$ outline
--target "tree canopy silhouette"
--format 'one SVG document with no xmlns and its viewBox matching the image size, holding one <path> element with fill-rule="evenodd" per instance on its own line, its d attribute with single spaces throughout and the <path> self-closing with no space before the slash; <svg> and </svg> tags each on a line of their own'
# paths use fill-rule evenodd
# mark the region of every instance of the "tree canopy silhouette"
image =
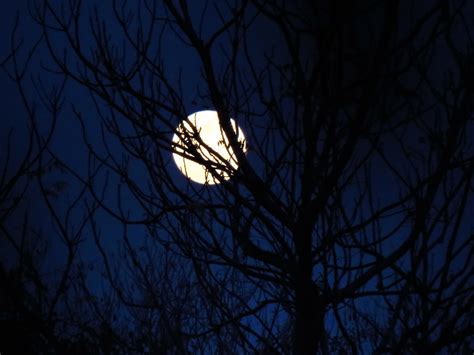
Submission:
<svg viewBox="0 0 474 355">
<path fill-rule="evenodd" d="M 14 29 L 11 54 L 2 64 L 21 89 L 26 86 L 35 89 L 23 95 L 31 122 L 30 129 L 42 153 L 32 163 L 48 214 L 67 253 L 62 276 L 50 293 L 44 290 L 37 304 L 48 309 L 48 335 L 44 346 L 60 351 L 87 348 L 106 353 L 292 353 L 296 354 L 369 353 L 424 353 L 473 351 L 473 224 L 468 212 L 473 210 L 473 123 L 474 83 L 472 54 L 473 7 L 465 1 L 323 1 L 319 2 L 264 0 L 218 1 L 125 0 L 91 6 L 90 2 L 36 0 L 30 6 L 32 18 L 37 22 L 39 38 L 31 52 L 25 53 Z M 206 109 L 217 111 L 222 132 L 237 163 L 232 165 L 202 140 L 197 129 L 176 130 L 191 113 Z M 80 162 L 64 154 L 65 146 L 55 146 L 51 137 L 70 134 L 60 127 L 45 135 L 46 120 L 55 126 L 76 126 L 81 135 Z M 216 184 L 196 184 L 180 173 L 173 162 L 172 152 L 203 165 Z M 70 197 L 64 198 L 65 185 L 48 179 L 46 169 L 52 166 L 67 174 Z M 247 137 L 244 147 L 231 123 L 233 118 Z M 35 284 L 22 291 L 34 297 Z M 171 141 L 176 131 L 181 137 L 181 144 Z M 33 109 L 36 97 L 43 108 Z"/>
</svg>

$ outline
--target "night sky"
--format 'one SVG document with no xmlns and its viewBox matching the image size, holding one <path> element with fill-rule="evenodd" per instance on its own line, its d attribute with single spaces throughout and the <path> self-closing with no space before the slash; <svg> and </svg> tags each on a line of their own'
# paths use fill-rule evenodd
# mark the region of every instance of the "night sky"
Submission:
<svg viewBox="0 0 474 355">
<path fill-rule="evenodd" d="M 149 254 L 138 258 L 145 263 L 168 254 L 161 254 L 156 250 L 171 250 L 179 256 L 187 252 L 168 240 L 172 230 L 181 237 L 183 222 L 175 215 L 162 223 L 170 229 L 161 231 L 162 225 L 153 228 L 145 209 L 160 211 L 154 204 L 161 200 L 171 204 L 185 201 L 194 218 L 201 216 L 197 223 L 201 235 L 229 237 L 231 224 L 223 211 L 214 215 L 196 212 L 205 204 L 238 203 L 222 186 L 204 186 L 191 182 L 179 172 L 173 162 L 169 151 L 149 148 L 149 161 L 166 165 L 166 173 L 157 169 L 153 180 L 143 162 L 135 158 L 124 148 L 137 132 L 117 114 L 125 137 L 122 141 L 108 137 L 104 141 L 103 120 L 111 117 L 111 108 L 69 79 L 64 86 L 62 105 L 43 165 L 46 169 L 42 181 L 60 223 L 51 216 L 38 185 L 33 183 L 17 211 L 5 222 L 5 226 L 15 228 L 23 223 L 24 212 L 28 211 L 32 230 L 44 235 L 38 248 L 48 250 L 40 267 L 44 273 L 46 282 L 57 286 L 60 273 L 67 263 L 67 245 L 62 238 L 63 226 L 71 235 L 78 231 L 94 203 L 93 195 L 102 196 L 103 208 L 98 208 L 94 216 L 94 223 L 87 223 L 80 235 L 74 266 L 74 271 L 89 270 L 86 284 L 99 295 L 111 294 L 111 288 L 104 279 L 108 268 L 101 264 L 102 255 L 109 254 L 114 266 L 120 267 L 127 248 Z M 353 221 L 365 219 L 372 210 L 398 198 L 407 187 L 402 184 L 404 180 L 417 181 L 432 166 L 421 158 L 420 166 L 413 166 L 418 154 L 427 155 L 437 138 L 422 135 L 420 126 L 410 124 L 400 133 L 385 132 L 379 148 L 389 160 L 384 160 L 381 154 L 371 158 L 370 169 L 359 171 L 330 204 L 341 203 Z M 284 177 L 271 180 L 265 187 L 281 197 L 289 211 L 298 207 L 292 204 L 292 196 L 281 192 L 290 186 L 300 194 L 303 183 L 291 181 L 291 170 L 303 160 L 293 160 L 290 153 L 282 159 L 278 172 L 272 172 L 265 159 L 276 160 L 285 142 L 285 133 L 302 129 L 291 118 L 301 114 L 291 96 L 298 88 L 287 88 L 280 82 L 274 82 L 275 87 L 288 90 L 287 97 L 279 102 L 285 128 L 276 125 L 255 91 L 249 91 L 250 101 L 244 102 L 245 85 L 229 95 L 236 102 L 241 102 L 241 108 L 231 107 L 238 115 L 233 117 L 245 133 L 249 150 L 246 157 L 261 179 L 280 174 Z M 182 99 L 182 112 L 188 114 L 207 109 L 214 110 L 211 97 L 205 95 L 204 73 L 195 50 L 184 44 L 176 33 L 168 28 L 162 40 L 150 45 L 155 49 L 162 47 L 162 62 L 166 75 Z M 6 160 L 5 150 L 9 129 L 13 128 L 11 161 L 7 169 L 12 172 L 26 151 L 28 116 L 18 90 L 4 72 L 0 71 L 0 99 L 3 108 L 0 123 L 0 163 Z M 47 72 L 44 68 L 52 68 L 53 64 L 44 45 L 40 45 L 28 69 L 24 84 L 28 102 L 37 104 L 36 116 L 39 130 L 45 136 L 54 120 L 45 109 L 37 90 L 43 93 L 62 83 L 61 76 Z M 248 46 L 255 67 L 263 66 L 268 57 L 281 69 L 280 76 L 291 75 L 291 55 L 282 46 L 279 35 L 267 19 L 257 18 L 250 30 Z M 40 35 L 39 27 L 27 16 L 26 0 L 3 4 L 0 13 L 0 61 L 8 55 L 11 30 L 15 20 L 15 11 L 20 10 L 18 38 L 25 38 L 19 57 L 24 59 L 26 50 Z M 148 200 L 134 197 L 127 187 L 127 179 L 101 171 L 95 178 L 90 191 L 84 193 L 77 178 L 85 179 L 99 163 L 92 158 L 91 151 L 101 156 L 109 153 L 119 161 L 128 159 L 129 176 L 138 189 L 153 189 L 153 183 L 163 187 L 164 195 Z M 425 86 L 418 91 L 415 72 L 409 70 L 393 84 L 393 92 L 384 97 L 387 102 L 373 101 L 369 107 L 394 107 L 411 95 L 419 95 L 421 103 L 431 95 Z M 444 43 L 433 51 L 424 69 L 440 88 L 453 77 L 457 77 L 456 64 Z M 355 42 L 367 51 L 367 58 L 358 58 L 344 68 L 346 77 L 357 76 L 359 66 L 371 70 L 368 58 L 372 56 L 374 35 L 369 24 L 356 23 L 357 33 L 342 33 L 345 43 Z M 358 88 L 341 88 L 331 83 L 317 94 L 323 97 L 332 93 L 351 108 L 335 116 L 335 124 L 328 127 L 336 131 L 346 124 L 360 93 Z M 189 2 L 194 27 L 202 29 L 203 37 L 208 37 L 220 25 L 219 14 L 212 6 L 202 22 L 203 1 Z M 122 32 L 107 1 L 99 2 L 100 21 L 110 30 L 110 42 L 119 45 L 123 42 Z M 379 138 L 376 113 L 372 109 L 370 118 L 374 123 L 347 165 L 356 164 Z M 472 239 L 474 227 L 471 216 L 474 210 L 472 181 L 458 233 Z M 372 232 L 389 233 L 406 216 L 396 209 L 373 226 Z M 226 70 L 223 51 L 231 48 L 225 37 L 218 40 L 213 53 L 217 73 L 225 78 Z M 326 219 L 335 221 L 332 227 L 318 220 L 314 235 L 324 240 L 323 231 L 342 228 L 343 216 L 331 210 Z M 157 123 L 160 142 L 170 141 L 180 118 L 169 113 L 168 126 Z M 304 75 L 309 75 L 313 57 L 318 58 L 319 48 L 307 47 L 300 54 L 306 64 Z M 88 48 L 93 40 L 84 17 L 79 37 L 83 48 Z M 461 47 L 471 39 L 462 26 L 458 26 L 454 32 L 455 43 Z M 262 237 L 255 243 L 266 250 L 274 250 L 271 238 L 265 239 L 265 233 L 257 229 L 248 230 Z M 4 265 L 14 264 L 16 260 L 2 239 L 0 257 Z M 359 184 L 370 178 L 373 194 L 358 201 Z M 472 267 L 472 258 L 463 254 L 450 267 L 454 270 Z M 436 266 L 444 257 L 444 240 L 431 255 L 430 265 Z M 405 239 L 392 238 L 379 252 L 388 253 L 400 246 Z M 469 122 L 465 148 L 472 160 L 473 122 Z M 67 44 L 64 37 L 53 35 L 51 39 L 58 54 Z M 353 306 L 376 310 L 376 301 L 355 300 Z M 252 192 L 243 185 L 235 184 L 234 189 L 254 203 Z M 398 24 L 398 33 L 401 37 L 410 30 L 411 18 L 407 16 L 406 21 Z M 408 234 L 415 218 L 414 211 L 397 233 Z M 326 327 L 331 331 L 338 326 L 332 313 L 326 317 Z M 272 216 L 268 217 L 272 228 L 285 230 L 285 226 Z M 371 19 L 374 29 L 381 25 L 382 15 L 375 12 Z M 428 125 L 444 115 L 441 108 L 433 110 L 433 120 L 427 119 Z M 325 15 L 313 20 L 316 28 L 325 26 Z M 148 111 L 146 107 L 133 101 L 138 115 Z M 408 252 L 399 262 L 405 267 L 412 261 Z M 119 275 L 125 283 L 134 281 L 128 272 Z M 130 51 L 125 60 L 128 65 L 134 61 L 132 48 L 126 46 Z M 401 120 L 412 107 L 392 115 Z M 330 256 L 338 260 L 347 256 L 339 250 Z M 246 57 L 241 53 L 235 62 L 244 67 Z M 402 206 L 407 209 L 416 207 L 415 198 Z M 133 222 L 126 226 L 117 220 L 124 216 Z M 336 147 L 327 156 L 329 160 L 341 151 Z M 243 208 L 237 212 L 250 219 L 251 213 Z M 314 179 L 325 179 L 324 171 L 315 173 Z M 375 290 L 377 281 L 375 276 L 367 285 Z M 248 116 L 242 107 L 251 107 L 255 112 Z M 400 86 L 407 88 L 406 97 L 400 97 Z M 93 1 L 85 1 L 84 9 L 92 9 Z M 247 67 L 243 79 L 253 78 Z M 430 33 L 421 33 L 419 41 L 425 40 Z M 399 139 L 412 151 L 403 151 Z M 317 266 L 315 272 L 320 277 L 324 269 Z M 118 318 L 126 316 L 126 311 L 118 310 Z M 249 324 L 261 330 L 254 318 Z M 458 176 L 454 172 L 449 181 L 457 181 Z M 135 77 L 131 83 L 138 85 L 141 78 Z M 224 247 L 231 251 L 234 246 L 226 242 Z M 360 351 L 370 351 L 365 342 Z M 433 233 L 442 233 L 441 227 L 436 227 Z M 325 192 L 317 191 L 307 199 Z M 77 197 L 79 202 L 69 210 Z M 334 63 L 321 63 L 331 68 Z M 137 29 L 130 25 L 130 34 Z M 268 209 L 261 214 L 270 216 Z M 328 276 L 331 283 L 335 276 Z M 434 200 L 441 205 L 443 200 Z"/>
</svg>

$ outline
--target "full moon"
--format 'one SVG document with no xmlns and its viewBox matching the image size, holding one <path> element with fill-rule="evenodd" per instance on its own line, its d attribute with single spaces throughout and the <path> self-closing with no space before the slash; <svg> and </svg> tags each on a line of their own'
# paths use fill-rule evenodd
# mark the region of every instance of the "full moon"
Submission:
<svg viewBox="0 0 474 355">
<path fill-rule="evenodd" d="M 187 120 L 183 120 L 179 125 L 173 137 L 174 149 L 173 158 L 180 171 L 186 176 L 193 181 L 202 184 L 216 184 L 220 181 L 213 177 L 211 173 L 205 166 L 182 155 L 183 154 L 191 155 L 189 147 L 194 146 L 203 160 L 225 166 L 228 162 L 234 171 L 238 168 L 238 164 L 237 159 L 227 139 L 223 130 L 220 126 L 217 111 L 206 110 L 194 113 L 188 116 Z M 231 125 L 237 134 L 238 141 L 242 145 L 244 152 L 248 149 L 243 132 L 233 119 L 231 119 Z M 226 180 L 230 179 L 229 173 L 220 169 L 215 170 Z M 199 140 L 195 135 L 199 135 Z"/>
</svg>

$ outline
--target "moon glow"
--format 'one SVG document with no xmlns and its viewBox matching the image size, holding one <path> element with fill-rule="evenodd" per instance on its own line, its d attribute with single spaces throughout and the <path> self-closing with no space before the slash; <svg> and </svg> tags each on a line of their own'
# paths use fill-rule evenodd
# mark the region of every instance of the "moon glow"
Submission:
<svg viewBox="0 0 474 355">
<path fill-rule="evenodd" d="M 206 166 L 198 162 L 191 160 L 191 156 L 197 157 L 190 147 L 195 147 L 199 155 L 204 161 L 213 165 L 217 164 L 226 169 L 215 168 L 219 175 L 226 180 L 230 179 L 229 171 L 235 171 L 238 167 L 237 159 L 224 133 L 219 124 L 218 115 L 216 111 L 206 110 L 194 113 L 188 116 L 187 120 L 183 120 L 177 128 L 172 140 L 174 147 L 173 159 L 181 172 L 187 177 L 193 181 L 202 184 L 218 184 L 219 180 L 213 177 L 211 173 Z M 248 149 L 243 132 L 233 119 L 231 119 L 231 126 L 237 134 L 237 139 L 242 146 L 244 152 Z M 183 154 L 189 156 L 190 158 L 183 156 Z"/>
</svg>

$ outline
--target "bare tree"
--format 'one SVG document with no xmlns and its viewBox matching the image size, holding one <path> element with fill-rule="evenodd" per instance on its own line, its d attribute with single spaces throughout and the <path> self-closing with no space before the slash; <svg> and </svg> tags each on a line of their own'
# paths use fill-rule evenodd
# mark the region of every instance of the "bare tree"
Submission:
<svg viewBox="0 0 474 355">
<path fill-rule="evenodd" d="M 73 339 L 77 335 L 70 331 L 64 301 L 73 295 L 68 290 L 74 277 L 73 266 L 86 223 L 90 217 L 76 214 L 79 205 L 82 213 L 84 209 L 81 205 L 86 188 L 81 185 L 71 196 L 71 202 L 61 211 L 56 205 L 56 200 L 67 192 L 66 171 L 48 152 L 54 134 L 65 82 L 55 82 L 52 91 L 47 92 L 44 83 L 33 78 L 33 82 L 46 116 L 40 117 L 37 100 L 29 100 L 31 86 L 28 77 L 42 39 L 35 38 L 30 48 L 18 34 L 20 23 L 17 15 L 10 42 L 10 54 L 0 62 L 3 71 L 16 85 L 24 110 L 15 119 L 1 143 L 0 169 L 0 245 L 2 253 L 0 263 L 0 320 L 2 331 L 2 351 L 9 353 L 63 353 L 71 349 L 93 349 Z"/>
<path fill-rule="evenodd" d="M 424 4 L 414 1 L 361 2 L 335 1 L 288 3 L 275 0 L 207 1 L 200 3 L 181 1 L 114 1 L 110 9 L 91 8 L 77 0 L 64 1 L 59 5 L 43 0 L 34 3 L 32 13 L 42 31 L 42 42 L 47 53 L 46 76 L 67 82 L 67 88 L 58 92 L 73 104 L 49 113 L 78 119 L 89 163 L 84 169 L 64 160 L 53 150 L 47 152 L 72 174 L 90 196 L 86 213 L 113 303 L 90 302 L 96 316 L 112 306 L 123 311 L 118 316 L 132 315 L 138 338 L 126 338 L 120 322 L 103 316 L 115 347 L 104 352 L 131 351 L 253 353 L 411 353 L 472 350 L 473 226 L 467 214 L 473 207 L 473 125 L 472 10 L 465 1 L 437 1 Z M 189 114 L 204 108 L 214 109 L 238 169 L 202 140 L 191 119 L 188 130 L 176 129 Z M 172 152 L 203 165 L 216 184 L 198 185 L 181 176 L 172 162 Z M 120 229 L 123 257 L 113 256 L 103 243 L 118 234 L 101 235 L 99 214 L 104 212 Z M 73 101 L 84 92 L 89 93 L 95 118 Z M 232 116 L 245 133 L 247 152 L 231 122 Z M 77 283 L 83 293 L 91 292 L 85 281 Z M 172 143 L 172 135 L 178 131 L 182 143 Z M 150 338 L 157 326 L 168 330 Z"/>
</svg>

